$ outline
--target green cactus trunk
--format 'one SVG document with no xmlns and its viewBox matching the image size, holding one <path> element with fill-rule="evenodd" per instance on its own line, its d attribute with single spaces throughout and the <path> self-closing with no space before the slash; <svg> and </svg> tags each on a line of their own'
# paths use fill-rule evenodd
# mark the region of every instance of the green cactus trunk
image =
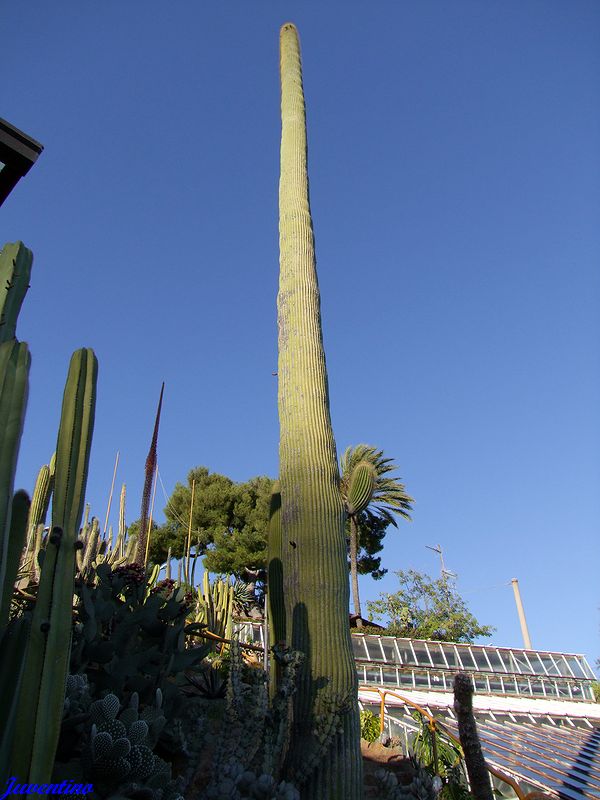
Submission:
<svg viewBox="0 0 600 800">
<path fill-rule="evenodd" d="M 0 342 L 10 341 L 16 337 L 16 328 L 17 318 L 29 285 L 33 258 L 32 252 L 21 242 L 10 244 L 5 244 L 0 253 Z"/>
<path fill-rule="evenodd" d="M 18 557 L 16 564 L 9 562 L 11 522 L 11 511 L 13 499 L 13 490 L 19 447 L 23 428 L 28 392 L 28 378 L 31 359 L 26 344 L 14 340 L 0 344 L 0 590 L 7 581 L 12 589 L 19 561 Z M 0 612 L 0 617 L 5 618 L 5 610 Z"/>
<path fill-rule="evenodd" d="M 72 358 L 65 388 L 57 446 L 55 486 L 52 514 L 53 529 L 46 548 L 25 662 L 13 746 L 12 773 L 24 777 L 29 775 L 32 781 L 45 782 L 50 778 L 62 719 L 66 678 L 68 673 L 72 628 L 72 613 L 75 567 L 75 549 L 82 517 L 94 419 L 96 394 L 97 362 L 92 350 L 84 349 L 75 352 Z"/>
<path fill-rule="evenodd" d="M 352 652 L 348 615 L 349 592 L 345 532 L 345 514 L 339 487 L 339 472 L 330 417 L 327 378 L 321 327 L 320 306 L 308 188 L 305 112 L 298 35 L 292 23 L 281 28 L 281 108 L 282 118 L 280 200 L 280 281 L 278 294 L 280 459 L 282 560 L 287 643 L 305 656 L 294 701 L 294 722 L 287 773 L 302 782 L 303 764 L 315 746 L 314 730 L 319 713 L 329 718 L 334 707 L 345 709 L 336 725 L 342 732 L 335 734 L 324 759 L 300 789 L 304 800 L 358 800 L 363 794 L 357 697 L 357 676 Z"/>
</svg>

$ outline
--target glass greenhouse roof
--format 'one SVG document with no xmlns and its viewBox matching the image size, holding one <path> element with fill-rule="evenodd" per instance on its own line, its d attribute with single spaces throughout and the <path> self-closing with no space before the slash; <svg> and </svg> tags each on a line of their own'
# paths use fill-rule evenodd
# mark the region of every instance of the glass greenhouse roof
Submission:
<svg viewBox="0 0 600 800">
<path fill-rule="evenodd" d="M 352 643 L 360 684 L 379 686 L 386 689 L 438 691 L 451 692 L 455 674 L 460 671 L 471 673 L 476 693 L 591 702 L 594 698 L 591 683 L 595 676 L 583 655 L 469 644 L 459 644 L 366 634 L 352 634 Z M 263 645 L 263 624 L 243 623 L 237 626 L 242 636 L 248 638 L 256 644 Z"/>
<path fill-rule="evenodd" d="M 524 792 L 541 790 L 553 797 L 569 800 L 600 797 L 600 727 L 594 726 L 587 720 L 577 720 L 578 724 L 565 724 L 564 720 L 548 718 L 543 721 L 537 720 L 515 719 L 513 715 L 477 715 L 477 726 L 486 762 L 515 780 Z M 386 727 L 390 735 L 400 735 L 406 751 L 410 751 L 417 724 L 407 708 L 389 708 L 386 717 Z M 441 714 L 435 708 L 435 716 L 443 722 L 451 733 L 458 735 L 457 725 L 451 708 Z M 372 705 L 372 710 L 377 713 L 377 707 Z"/>
</svg>

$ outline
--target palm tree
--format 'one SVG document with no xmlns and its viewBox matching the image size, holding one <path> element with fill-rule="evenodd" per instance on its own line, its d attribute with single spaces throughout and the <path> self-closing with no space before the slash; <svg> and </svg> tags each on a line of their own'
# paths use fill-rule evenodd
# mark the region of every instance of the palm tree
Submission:
<svg viewBox="0 0 600 800">
<path fill-rule="evenodd" d="M 367 523 L 369 518 L 383 521 L 397 528 L 396 514 L 410 520 L 413 499 L 407 494 L 404 486 L 399 479 L 389 475 L 397 468 L 392 459 L 384 457 L 383 451 L 366 444 L 361 444 L 354 447 L 348 447 L 342 456 L 340 466 L 342 495 L 350 525 L 350 565 L 353 602 L 358 626 L 362 626 L 357 564 L 359 537 L 359 524 L 362 514 Z"/>
</svg>

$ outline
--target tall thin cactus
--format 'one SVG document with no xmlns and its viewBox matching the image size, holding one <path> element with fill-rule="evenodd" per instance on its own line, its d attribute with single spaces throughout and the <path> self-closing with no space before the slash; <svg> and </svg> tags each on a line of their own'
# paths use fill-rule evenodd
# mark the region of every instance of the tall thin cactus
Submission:
<svg viewBox="0 0 600 800">
<path fill-rule="evenodd" d="M 21 550 L 17 552 L 15 562 L 15 550 L 9 545 L 12 535 L 11 526 L 14 480 L 28 394 L 28 378 L 31 359 L 26 344 L 13 340 L 0 343 L 0 587 L 3 597 L 10 597 L 10 593 L 4 592 L 5 585 L 9 586 L 11 591 L 16 578 Z M 4 605 L 0 610 L 0 618 L 5 622 L 8 616 L 8 610 Z M 22 548 L 25 535 L 25 528 L 19 542 Z"/>
<path fill-rule="evenodd" d="M 16 336 L 16 326 L 18 314 L 29 286 L 33 257 L 31 251 L 21 242 L 5 244 L 0 253 L 0 342 L 12 341 Z"/>
<path fill-rule="evenodd" d="M 494 795 L 489 772 L 486 765 L 479 738 L 472 704 L 473 686 L 470 676 L 465 673 L 460 673 L 455 676 L 454 683 L 454 709 L 456 713 L 460 740 L 464 755 L 471 792 L 475 800 L 493 800 Z"/>
<path fill-rule="evenodd" d="M 281 556 L 288 645 L 306 656 L 299 672 L 299 685 L 294 700 L 294 722 L 288 772 L 290 776 L 302 775 L 302 762 L 315 746 L 314 730 L 328 718 L 330 745 L 326 756 L 302 787 L 302 800 L 357 800 L 362 797 L 362 762 L 360 754 L 356 671 L 352 652 L 348 616 L 349 593 L 345 533 L 345 515 L 329 407 L 328 385 L 322 337 L 319 294 L 314 251 L 314 239 L 309 203 L 305 112 L 299 42 L 295 25 L 285 23 L 280 34 L 281 100 L 282 134 L 281 142 L 280 217 L 280 278 L 278 300 L 279 349 L 279 384 L 281 523 Z"/>
<path fill-rule="evenodd" d="M 92 350 L 82 349 L 73 354 L 65 387 L 57 446 L 55 484 L 52 518 L 52 530 L 45 553 L 24 668 L 17 714 L 11 768 L 10 772 L 42 782 L 47 781 L 50 777 L 60 729 L 70 654 L 75 566 L 75 549 L 82 517 L 96 402 L 97 362 Z"/>
</svg>

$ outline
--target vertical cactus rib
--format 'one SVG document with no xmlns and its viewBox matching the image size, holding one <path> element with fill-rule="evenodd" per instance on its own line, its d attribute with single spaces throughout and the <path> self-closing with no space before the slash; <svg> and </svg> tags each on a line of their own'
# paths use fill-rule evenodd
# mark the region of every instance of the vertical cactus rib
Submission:
<svg viewBox="0 0 600 800">
<path fill-rule="evenodd" d="M 33 257 L 32 253 L 21 241 L 10 244 L 5 244 L 0 253 L 0 342 L 7 342 L 15 338 L 17 317 L 29 286 Z"/>
<path fill-rule="evenodd" d="M 294 701 L 294 725 L 288 772 L 293 775 L 314 739 L 315 714 L 324 710 L 327 698 L 347 701 L 347 709 L 341 717 L 343 732 L 336 735 L 327 756 L 302 788 L 302 798 L 358 800 L 362 795 L 362 763 L 360 755 L 356 673 L 352 652 L 348 617 L 349 593 L 344 523 L 345 514 L 339 487 L 339 473 L 330 416 L 326 365 L 322 339 L 320 305 L 308 187 L 305 111 L 298 34 L 293 24 L 284 24 L 280 36 L 281 102 L 281 174 L 279 192 L 280 224 L 280 278 L 278 295 L 280 460 L 282 563 L 284 577 L 287 641 L 292 647 L 306 656 L 299 672 L 299 686 Z"/>
</svg>

